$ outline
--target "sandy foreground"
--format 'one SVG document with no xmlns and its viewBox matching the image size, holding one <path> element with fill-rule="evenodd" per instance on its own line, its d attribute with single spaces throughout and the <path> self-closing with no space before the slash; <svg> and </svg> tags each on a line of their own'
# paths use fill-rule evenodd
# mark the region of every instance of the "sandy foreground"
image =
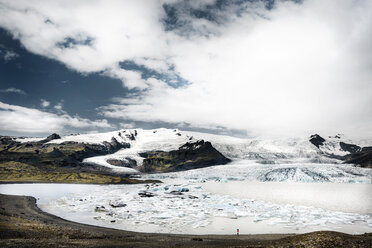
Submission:
<svg viewBox="0 0 372 248">
<path fill-rule="evenodd" d="M 139 233 L 113 229 L 81 224 L 65 220 L 53 215 L 43 212 L 37 207 L 35 198 L 26 196 L 17 196 L 0 194 L 0 247 L 372 247 L 372 233 L 360 235 L 351 235 L 335 232 L 314 232 L 300 235 L 288 234 L 274 234 L 242 235 L 238 236 L 234 235 L 181 235 L 159 234 Z"/>
</svg>

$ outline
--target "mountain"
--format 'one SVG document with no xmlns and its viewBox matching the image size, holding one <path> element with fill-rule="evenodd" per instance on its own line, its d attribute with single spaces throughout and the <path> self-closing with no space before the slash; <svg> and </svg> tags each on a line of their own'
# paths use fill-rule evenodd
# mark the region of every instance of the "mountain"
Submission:
<svg viewBox="0 0 372 248">
<path fill-rule="evenodd" d="M 317 134 L 313 134 L 315 135 L 311 135 L 309 140 L 313 145 L 317 147 L 322 154 L 335 158 L 340 159 L 344 156 L 349 154 L 355 151 L 359 151 L 361 149 L 359 146 L 352 144 L 347 143 L 342 140 L 343 135 L 339 134 L 335 136 L 329 136 L 328 138 L 324 138 Z"/>
<path fill-rule="evenodd" d="M 94 182 L 98 180 L 106 182 L 126 183 L 131 182 L 128 178 L 128 174 L 136 174 L 140 172 L 164 172 L 186 170 L 221 164 L 225 164 L 230 161 L 215 149 L 211 143 L 180 134 L 177 130 L 168 130 L 164 129 L 154 130 L 138 130 L 133 129 L 113 132 L 93 134 L 72 135 L 62 137 L 55 133 L 45 138 L 19 138 L 4 136 L 0 136 L 0 181 L 9 181 L 50 182 Z M 157 161 L 162 161 L 161 165 L 155 162 L 155 151 L 157 151 Z M 150 161 L 154 169 L 150 170 L 148 165 Z"/>
<path fill-rule="evenodd" d="M 355 152 L 345 156 L 344 157 L 343 159 L 345 163 L 357 164 L 361 166 L 362 167 L 368 168 L 372 168 L 372 147 L 364 147 L 359 151 Z"/>
<path fill-rule="evenodd" d="M 247 159 L 256 161 L 263 164 L 270 163 L 281 163 L 286 160 L 300 159 L 308 162 L 337 163 L 336 159 L 326 157 L 306 139 L 295 138 L 278 140 L 258 139 L 245 139 L 222 135 L 215 135 L 206 133 L 183 131 L 175 129 L 167 129 L 161 128 L 152 130 L 134 129 L 121 130 L 114 132 L 91 134 L 86 134 L 66 136 L 47 142 L 57 144 L 68 142 L 76 142 L 80 143 L 101 145 L 105 142 L 109 142 L 111 138 L 114 138 L 120 143 L 124 142 L 130 144 L 130 148 L 126 149 L 122 149 L 114 153 L 89 157 L 83 160 L 84 163 L 108 168 L 120 173 L 138 173 L 139 168 L 135 168 L 143 164 L 145 158 L 143 154 L 147 152 L 160 151 L 166 153 L 179 150 L 179 148 L 187 143 L 194 143 L 201 140 L 211 143 L 211 146 L 228 159 L 235 160 Z"/>
<path fill-rule="evenodd" d="M 341 160 L 345 163 L 356 164 L 362 167 L 372 168 L 372 147 L 362 147 L 358 145 L 350 143 L 350 141 L 346 142 L 343 139 L 343 135 L 339 134 L 335 136 L 331 136 L 326 139 L 317 134 L 311 135 L 309 141 L 316 147 L 317 147 L 322 154 L 328 157 L 337 159 Z"/>
<path fill-rule="evenodd" d="M 124 143 L 118 143 L 114 138 L 109 142 L 105 142 L 102 144 L 88 144 L 75 142 L 49 143 L 50 141 L 61 138 L 57 135 L 53 134 L 45 139 L 18 139 L 11 137 L 0 137 L 0 182 L 54 182 L 71 183 L 75 182 L 86 183 L 133 183 L 137 181 L 120 175 L 117 175 L 100 166 L 88 166 L 83 163 L 83 159 L 88 157 L 112 153 L 124 148 L 128 148 L 130 144 Z"/>
<path fill-rule="evenodd" d="M 62 182 L 66 180 L 72 180 L 69 174 L 73 173 L 77 179 L 84 178 L 89 182 L 91 178 L 104 175 L 106 181 L 121 182 L 131 174 L 180 171 L 225 164 L 233 160 L 252 160 L 256 163 L 263 164 L 288 164 L 300 162 L 301 164 L 324 163 L 350 163 L 365 167 L 371 167 L 371 155 L 372 149 L 347 140 L 341 135 L 324 138 L 317 134 L 313 135 L 308 139 L 295 138 L 275 140 L 265 139 L 244 139 L 227 136 L 160 128 L 152 130 L 134 129 L 121 130 L 112 132 L 61 136 L 57 134 L 53 134 L 45 138 L 33 138 L 0 136 L 0 168 L 1 176 L 0 181 L 13 180 L 15 176 L 20 181 L 25 178 L 30 181 L 35 180 L 35 174 L 40 182 L 49 178 L 52 182 L 56 178 Z M 110 177 L 118 177 L 114 179 Z"/>
<path fill-rule="evenodd" d="M 202 168 L 215 165 L 222 165 L 227 163 L 231 161 L 215 149 L 210 142 L 204 142 L 204 140 L 200 140 L 195 142 L 189 142 L 183 145 L 176 150 L 168 151 L 170 152 L 158 151 L 151 151 L 139 154 L 146 159 L 144 159 L 142 165 L 138 169 L 142 172 L 161 172 L 180 171 L 193 169 Z"/>
</svg>

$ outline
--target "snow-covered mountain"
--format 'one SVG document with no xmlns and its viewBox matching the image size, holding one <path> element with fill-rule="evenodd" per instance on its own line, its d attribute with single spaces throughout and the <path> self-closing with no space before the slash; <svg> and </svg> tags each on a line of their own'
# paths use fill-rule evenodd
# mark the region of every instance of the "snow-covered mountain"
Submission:
<svg viewBox="0 0 372 248">
<path fill-rule="evenodd" d="M 353 144 L 353 140 L 345 139 L 344 135 L 340 134 L 339 134 L 335 136 L 330 136 L 326 138 L 324 138 L 317 134 L 315 134 L 310 137 L 309 141 L 320 150 L 323 154 L 333 156 L 344 156 L 353 153 L 361 151 L 361 147 L 357 145 Z"/>
<path fill-rule="evenodd" d="M 120 143 L 130 143 L 130 149 L 123 149 L 115 153 L 103 156 L 97 156 L 85 159 L 84 162 L 100 165 L 112 168 L 118 171 L 124 171 L 133 173 L 138 172 L 132 168 L 124 168 L 106 162 L 116 160 L 126 161 L 135 160 L 137 165 L 141 165 L 143 160 L 139 153 L 158 150 L 165 151 L 175 150 L 187 142 L 194 142 L 201 139 L 211 142 L 214 147 L 224 155 L 231 159 L 250 159 L 257 160 L 261 163 L 276 163 L 277 160 L 295 159 L 303 159 L 310 162 L 338 163 L 339 161 L 323 156 L 324 154 L 345 155 L 350 153 L 340 148 L 340 138 L 335 138 L 324 141 L 321 145 L 317 147 L 306 138 L 295 138 L 278 140 L 248 139 L 237 138 L 228 136 L 186 131 L 181 131 L 177 129 L 169 129 L 161 128 L 152 130 L 134 129 L 130 129 L 104 133 L 84 134 L 64 136 L 59 139 L 52 140 L 47 143 L 56 143 L 75 142 L 93 144 L 103 144 L 106 142 L 110 142 L 114 139 Z M 20 139 L 17 141 L 30 141 L 30 139 Z"/>
<path fill-rule="evenodd" d="M 114 132 L 67 136 L 48 142 L 51 143 L 61 143 L 70 141 L 97 144 L 102 144 L 110 141 L 113 137 L 119 142 L 127 142 L 132 146 L 128 149 L 123 149 L 113 154 L 102 156 L 98 156 L 85 159 L 85 162 L 92 163 L 113 168 L 119 171 L 136 172 L 134 169 L 126 168 L 119 168 L 108 163 L 107 160 L 126 160 L 131 159 L 136 161 L 137 165 L 141 165 L 143 160 L 139 153 L 156 150 L 168 151 L 175 150 L 187 142 L 191 142 L 202 139 L 211 142 L 215 148 L 227 157 L 234 159 L 253 159 L 261 161 L 263 163 L 270 163 L 277 159 L 282 159 L 301 158 L 322 160 L 316 147 L 315 147 L 305 139 L 271 140 L 244 139 L 221 135 L 216 135 L 196 132 L 182 131 L 175 129 L 162 129 L 149 130 L 137 129 L 122 130 Z M 324 160 L 330 160 L 324 157 Z"/>
<path fill-rule="evenodd" d="M 233 160 L 247 159 L 252 160 L 265 164 L 271 164 L 296 161 L 323 163 L 340 163 L 341 160 L 334 159 L 351 153 L 348 149 L 354 149 L 358 150 L 360 146 L 350 147 L 350 143 L 342 142 L 346 139 L 340 135 L 325 139 L 318 135 L 314 135 L 310 137 L 310 143 L 308 138 L 294 138 L 277 140 L 261 139 L 245 139 L 228 136 L 186 131 L 181 131 L 177 129 L 169 129 L 161 128 L 152 130 L 136 129 L 129 129 L 103 133 L 83 134 L 64 136 L 60 138 L 49 141 L 48 144 L 60 144 L 66 142 L 74 142 L 90 144 L 99 144 L 103 145 L 114 141 L 122 144 L 126 143 L 130 144 L 130 148 L 120 150 L 112 154 L 101 156 L 97 156 L 86 158 L 84 162 L 103 166 L 111 168 L 118 172 L 137 173 L 134 164 L 138 166 L 142 164 L 144 158 L 140 154 L 144 152 L 153 151 L 167 151 L 176 150 L 181 146 L 188 142 L 195 142 L 202 139 L 206 141 L 210 141 L 217 150 L 227 157 Z M 17 139 L 17 141 L 24 142 L 37 141 L 43 139 L 28 139 Z M 120 166 L 119 164 L 129 164 L 133 166 Z"/>
</svg>

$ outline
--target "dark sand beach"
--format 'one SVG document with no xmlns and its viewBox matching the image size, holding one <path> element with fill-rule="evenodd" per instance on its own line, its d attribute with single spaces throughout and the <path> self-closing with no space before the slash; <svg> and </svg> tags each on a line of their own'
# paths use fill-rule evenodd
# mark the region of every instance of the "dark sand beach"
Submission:
<svg viewBox="0 0 372 248">
<path fill-rule="evenodd" d="M 3 247 L 372 247 L 372 234 L 352 235 L 335 232 L 314 232 L 300 235 L 288 234 L 276 234 L 242 235 L 238 236 L 232 235 L 204 235 L 200 236 L 192 235 L 181 235 L 138 233 L 75 223 L 44 212 L 37 207 L 35 198 L 27 196 L 18 196 L 6 195 L 0 194 L 0 246 Z"/>
</svg>

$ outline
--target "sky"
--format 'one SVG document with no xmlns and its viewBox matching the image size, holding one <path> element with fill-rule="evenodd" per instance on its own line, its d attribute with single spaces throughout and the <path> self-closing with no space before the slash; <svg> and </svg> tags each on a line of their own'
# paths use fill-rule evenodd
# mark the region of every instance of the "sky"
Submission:
<svg viewBox="0 0 372 248">
<path fill-rule="evenodd" d="M 206 1 L 146 0 L 61 0 L 0 0 L 0 135 L 42 136 L 55 132 L 62 134 L 109 131 L 126 128 L 175 128 L 250 137 L 283 137 L 306 136 L 316 133 L 327 135 L 341 133 L 353 137 L 372 137 L 372 0 L 312 0 L 294 1 L 256 0 Z"/>
</svg>

